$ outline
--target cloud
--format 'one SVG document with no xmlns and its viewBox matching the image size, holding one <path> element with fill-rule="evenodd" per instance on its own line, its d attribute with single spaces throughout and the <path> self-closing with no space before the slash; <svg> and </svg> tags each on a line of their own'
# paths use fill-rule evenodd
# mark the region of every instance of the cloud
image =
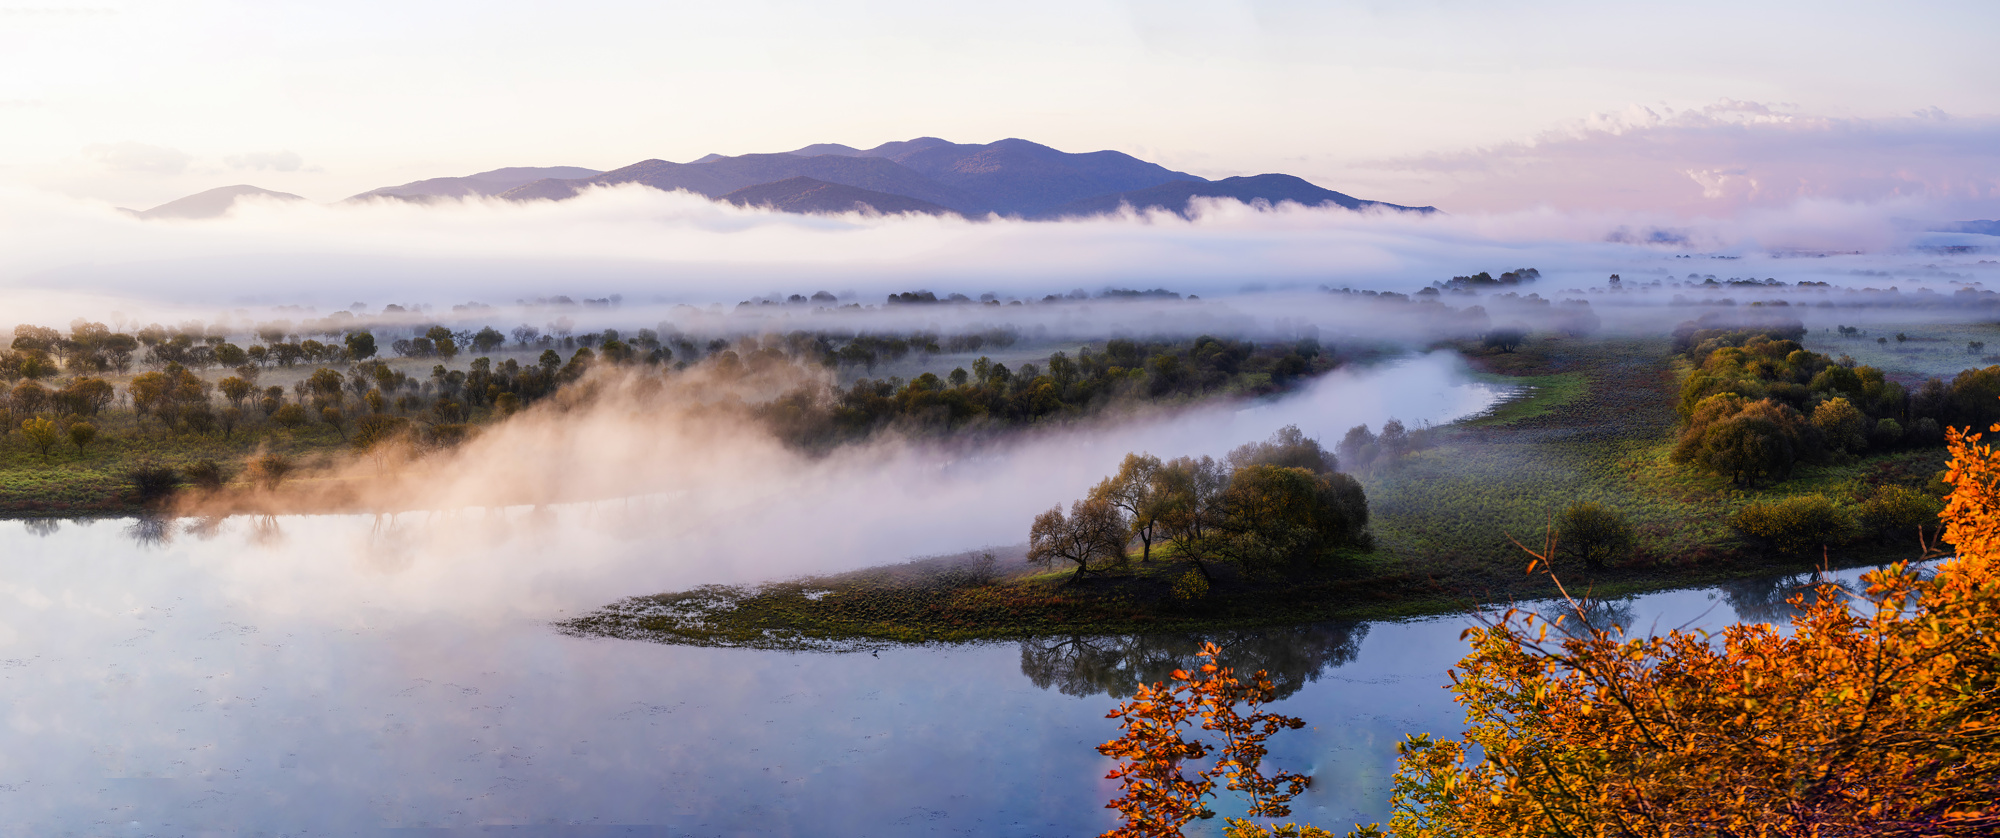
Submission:
<svg viewBox="0 0 2000 838">
<path fill-rule="evenodd" d="M 1747 208 L 1785 207 L 1800 201 L 1888 202 L 1918 200 L 1933 203 L 1948 213 L 1968 216 L 2000 212 L 2000 126 L 2000 117 L 1954 116 L 1933 107 L 1898 118 L 1839 118 L 1800 113 L 1788 105 L 1724 100 L 1696 110 L 1634 107 L 1620 113 L 1595 115 L 1528 140 L 1461 152 L 1429 155 L 1384 162 L 1379 167 L 1450 184 L 1435 202 L 1453 211 L 1498 210 L 1544 205 L 1567 209 L 1647 209 L 1685 214 L 1729 215 Z"/>
<path fill-rule="evenodd" d="M 110 144 L 96 144 L 88 146 L 83 150 L 86 156 L 101 163 L 113 172 L 146 174 L 177 175 L 183 173 L 194 157 L 178 150 L 129 141 Z"/>
<path fill-rule="evenodd" d="M 250 152 L 224 157 L 224 163 L 231 168 L 253 170 L 271 170 L 281 172 L 294 172 L 300 170 L 304 162 L 297 153 L 287 150 L 271 152 Z"/>
</svg>

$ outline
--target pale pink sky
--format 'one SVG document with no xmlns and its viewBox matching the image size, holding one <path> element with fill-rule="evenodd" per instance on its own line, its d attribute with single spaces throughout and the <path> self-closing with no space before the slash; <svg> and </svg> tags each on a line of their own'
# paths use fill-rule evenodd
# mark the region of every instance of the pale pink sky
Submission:
<svg viewBox="0 0 2000 838">
<path fill-rule="evenodd" d="M 328 201 L 383 185 L 512 165 L 622 166 L 642 159 L 783 150 L 819 141 L 863 146 L 927 134 L 976 143 L 1017 135 L 1076 152 L 1110 147 L 1209 177 L 1283 170 L 1356 195 L 1461 212 L 1526 208 L 1643 208 L 1709 215 L 1805 198 L 1937 201 L 1951 213 L 1994 214 L 2000 79 L 2000 4 L 1970 0 L 1897 3 L 1692 1 L 1669 4 L 1436 0 L 1385 2 L 1030 0 L 1002 5 L 912 0 L 840 4 L 763 0 L 727 3 L 364 1 L 330 4 L 181 0 L 122 5 L 94 0 L 45 0 L 0 12 L 0 183 L 140 207 L 219 185 L 246 182 Z"/>
</svg>

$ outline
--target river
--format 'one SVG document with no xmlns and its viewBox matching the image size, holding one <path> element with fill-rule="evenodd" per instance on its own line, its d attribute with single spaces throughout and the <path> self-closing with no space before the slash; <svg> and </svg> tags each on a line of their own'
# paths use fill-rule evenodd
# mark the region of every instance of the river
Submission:
<svg viewBox="0 0 2000 838">
<path fill-rule="evenodd" d="M 0 522 L 0 835 L 515 835 L 1077 836 L 1109 827 L 1107 764 L 1092 748 L 1116 733 L 1104 714 L 1137 678 L 1156 678 L 1206 638 L 1222 641 L 1235 661 L 1272 668 L 1288 695 L 1275 709 L 1308 719 L 1310 727 L 1275 738 L 1272 761 L 1316 776 L 1296 815 L 1330 828 L 1383 819 L 1395 742 L 1409 732 L 1453 733 L 1463 727 L 1443 685 L 1468 617 L 1325 625 L 1197 637 L 1054 638 L 1028 643 L 911 647 L 844 655 L 687 648 L 558 635 L 549 622 L 657 586 L 879 563 L 883 543 L 911 545 L 890 558 L 996 542 L 1026 522 L 974 523 L 981 485 L 1011 486 L 1031 465 L 1043 467 L 1036 498 L 991 500 L 1011 513 L 1081 491 L 1135 447 L 1163 454 L 1218 453 L 1294 421 L 1326 440 L 1358 422 L 1445 420 L 1488 406 L 1497 394 L 1456 376 L 1451 360 L 1432 356 L 1330 380 L 1295 398 L 1243 410 L 1206 410 L 1105 432 L 1048 436 L 989 459 L 932 463 L 921 484 L 899 490 L 928 497 L 921 520 L 885 511 L 792 534 L 813 560 L 760 566 L 721 546 L 728 531 L 772 527 L 844 490 L 838 483 L 714 507 L 734 522 L 682 535 L 664 497 L 540 510 L 469 510 L 433 515 Z M 1615 604 L 1619 620 L 1642 628 L 1708 625 L 1781 614 L 1782 585 L 1652 594 Z"/>
</svg>

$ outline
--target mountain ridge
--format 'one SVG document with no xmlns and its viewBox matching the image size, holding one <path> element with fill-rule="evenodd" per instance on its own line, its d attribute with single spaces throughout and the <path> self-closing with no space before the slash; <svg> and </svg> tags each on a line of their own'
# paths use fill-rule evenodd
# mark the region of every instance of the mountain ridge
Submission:
<svg viewBox="0 0 2000 838">
<path fill-rule="evenodd" d="M 604 172 L 580 167 L 510 167 L 459 177 L 434 178 L 370 190 L 344 201 L 398 200 L 422 203 L 482 196 L 512 201 L 567 200 L 592 187 L 637 184 L 665 191 L 685 191 L 712 200 L 767 206 L 791 212 L 845 212 L 860 204 L 885 213 L 911 212 L 983 218 L 992 215 L 1032 220 L 1059 220 L 1117 213 L 1127 206 L 1140 211 L 1166 210 L 1188 218 L 1195 198 L 1228 199 L 1259 206 L 1295 203 L 1302 206 L 1426 213 L 1439 212 L 1435 207 L 1415 207 L 1353 197 L 1289 175 L 1276 173 L 1209 180 L 1113 150 L 1072 153 L 1016 137 L 972 145 L 926 136 L 861 149 L 838 143 L 816 143 L 785 152 L 734 155 L 708 154 L 686 163 L 651 158 Z M 237 196 L 215 197 L 212 191 L 181 199 L 199 205 L 161 213 L 176 202 L 138 214 L 142 217 L 212 217 L 226 212 Z"/>
</svg>

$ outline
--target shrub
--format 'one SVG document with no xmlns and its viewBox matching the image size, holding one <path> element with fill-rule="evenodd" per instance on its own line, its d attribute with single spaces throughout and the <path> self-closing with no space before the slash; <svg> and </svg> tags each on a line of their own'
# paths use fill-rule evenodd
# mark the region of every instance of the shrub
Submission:
<svg viewBox="0 0 2000 838">
<path fill-rule="evenodd" d="M 1565 554 L 1579 559 L 1593 567 L 1602 567 L 1605 563 L 1621 558 L 1630 551 L 1634 538 L 1633 529 L 1621 513 L 1594 502 L 1579 502 L 1569 507 L 1560 517 L 1557 524 L 1557 545 Z"/>
<path fill-rule="evenodd" d="M 1858 505 L 1858 522 L 1867 536 L 1895 539 L 1918 535 L 1921 527 L 1921 540 L 1928 545 L 1935 537 L 1939 526 L 1939 515 L 1944 507 L 1943 499 L 1904 486 L 1884 485 L 1877 488 Z"/>
<path fill-rule="evenodd" d="M 1173 594 L 1176 599 L 1186 602 L 1198 600 L 1206 596 L 1210 589 L 1210 583 L 1197 570 L 1190 570 L 1173 584 Z"/>
<path fill-rule="evenodd" d="M 181 479 L 179 474 L 173 468 L 156 464 L 143 464 L 126 471 L 126 480 L 131 487 L 134 495 L 140 502 L 149 504 L 168 497 L 177 489 Z"/>
<path fill-rule="evenodd" d="M 1853 512 L 1820 494 L 1794 496 L 1779 501 L 1752 503 L 1731 518 L 1731 526 L 1743 534 L 1765 541 L 1783 552 L 1803 555 L 1817 548 L 1839 546 L 1854 540 L 1858 526 Z"/>
<path fill-rule="evenodd" d="M 226 482 L 227 477 L 223 468 L 212 459 L 201 459 L 186 467 L 183 472 L 190 483 L 205 491 L 214 491 L 220 489 Z"/>
</svg>

